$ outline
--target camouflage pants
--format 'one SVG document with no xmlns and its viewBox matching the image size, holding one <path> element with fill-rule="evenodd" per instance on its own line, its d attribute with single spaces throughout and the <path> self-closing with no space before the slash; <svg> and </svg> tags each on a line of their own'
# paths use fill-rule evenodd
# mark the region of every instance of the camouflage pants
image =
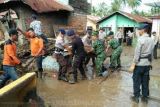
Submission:
<svg viewBox="0 0 160 107">
<path fill-rule="evenodd" d="M 121 65 L 120 57 L 122 52 L 122 46 L 120 46 L 112 52 L 111 58 L 110 62 L 112 67 L 116 67 Z"/>
<path fill-rule="evenodd" d="M 102 73 L 103 62 L 105 61 L 106 57 L 106 56 L 105 52 L 104 52 L 100 53 L 100 54 L 96 56 L 95 65 L 96 63 L 96 74 L 100 73 L 101 71 Z"/>
<path fill-rule="evenodd" d="M 64 56 L 60 54 L 56 54 L 56 58 L 58 63 L 59 63 L 60 67 L 58 74 L 58 76 L 65 76 L 67 71 L 67 61 Z"/>
</svg>

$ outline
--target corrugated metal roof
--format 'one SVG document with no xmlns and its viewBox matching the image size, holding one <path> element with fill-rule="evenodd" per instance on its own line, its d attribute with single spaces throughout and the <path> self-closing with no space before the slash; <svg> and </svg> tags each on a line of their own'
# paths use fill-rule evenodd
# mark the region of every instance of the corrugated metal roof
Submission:
<svg viewBox="0 0 160 107">
<path fill-rule="evenodd" d="M 0 19 L 1 19 L 5 16 L 6 16 L 8 12 L 10 11 L 10 15 L 12 19 L 17 19 L 18 17 L 15 11 L 11 9 L 8 10 L 8 11 L 4 11 L 0 13 Z"/>
<path fill-rule="evenodd" d="M 152 16 L 149 18 L 154 19 L 160 19 L 160 15 L 156 16 Z"/>
<path fill-rule="evenodd" d="M 56 11 L 62 10 L 73 11 L 74 10 L 72 6 L 68 5 L 66 5 L 62 3 L 57 0 L 0 0 L 0 4 L 5 3 L 12 1 L 21 1 L 26 4 L 30 6 L 31 8 L 39 13 L 45 12 Z"/>
<path fill-rule="evenodd" d="M 114 15 L 114 14 L 118 14 L 117 13 L 129 18 L 130 19 L 135 21 L 139 23 L 147 22 L 148 23 L 152 23 L 152 20 L 151 20 L 147 18 L 145 18 L 141 16 L 131 14 L 126 12 L 118 11 L 119 12 L 114 12 L 114 13 L 108 16 L 106 16 L 99 20 L 97 23 L 99 23 L 108 18 Z"/>
<path fill-rule="evenodd" d="M 99 20 L 100 20 L 100 17 L 91 15 L 87 15 L 87 18 L 95 23 Z"/>
</svg>

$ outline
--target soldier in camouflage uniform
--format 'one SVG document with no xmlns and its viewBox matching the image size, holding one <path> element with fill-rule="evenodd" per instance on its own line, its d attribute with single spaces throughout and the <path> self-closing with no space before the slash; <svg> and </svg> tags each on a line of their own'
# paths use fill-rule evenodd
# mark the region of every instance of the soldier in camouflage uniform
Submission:
<svg viewBox="0 0 160 107">
<path fill-rule="evenodd" d="M 93 50 L 96 55 L 96 61 L 95 59 L 96 68 L 96 72 L 97 76 L 100 76 L 103 71 L 102 72 L 103 63 L 106 58 L 105 50 L 105 46 L 103 42 L 102 41 L 98 39 L 98 31 L 94 31 L 96 32 L 93 32 L 92 37 L 93 43 L 92 48 L 93 46 Z"/>
<path fill-rule="evenodd" d="M 106 50 L 107 52 L 109 48 L 112 48 L 113 49 L 110 61 L 110 68 L 117 68 L 121 67 L 121 63 L 120 58 L 122 51 L 122 47 L 119 43 L 117 39 L 113 38 L 113 36 L 110 36 L 109 38 L 108 47 L 107 45 L 107 50 Z"/>
</svg>

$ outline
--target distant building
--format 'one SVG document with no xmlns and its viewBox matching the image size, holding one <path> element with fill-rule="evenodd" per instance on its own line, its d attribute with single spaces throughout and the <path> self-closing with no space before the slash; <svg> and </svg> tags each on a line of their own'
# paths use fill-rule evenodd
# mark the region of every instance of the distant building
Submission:
<svg viewBox="0 0 160 107">
<path fill-rule="evenodd" d="M 147 23 L 151 25 L 152 25 L 152 20 L 150 20 L 150 19 L 135 15 L 132 15 L 132 14 L 120 11 L 116 12 L 115 12 L 112 14 L 103 18 L 97 22 L 97 23 L 99 27 L 100 28 L 104 28 L 106 31 L 107 32 L 110 27 L 115 34 L 119 28 L 122 28 L 124 34 L 124 38 L 125 38 L 128 31 L 130 30 L 131 32 L 136 31 L 136 29 L 140 24 Z"/>
<path fill-rule="evenodd" d="M 155 31 L 159 37 L 160 40 L 160 13 L 158 13 L 155 15 L 150 17 L 152 20 L 153 21 L 152 26 L 152 32 L 154 32 Z M 150 3 L 146 3 L 146 5 L 154 7 L 156 7 L 160 8 L 160 1 L 158 0 L 154 0 L 154 2 L 150 1 Z"/>
<path fill-rule="evenodd" d="M 87 15 L 87 23 L 86 27 L 89 28 L 87 27 L 94 29 L 92 30 L 97 30 L 97 21 L 100 20 L 100 17 L 97 16 Z"/>
</svg>

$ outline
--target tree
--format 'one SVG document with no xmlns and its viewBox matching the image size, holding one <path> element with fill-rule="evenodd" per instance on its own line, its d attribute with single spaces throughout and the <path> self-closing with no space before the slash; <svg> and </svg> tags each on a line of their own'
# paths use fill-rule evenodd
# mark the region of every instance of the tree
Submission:
<svg viewBox="0 0 160 107">
<path fill-rule="evenodd" d="M 132 14 L 142 16 L 146 17 L 147 16 L 151 16 L 151 12 L 147 12 L 135 10 L 134 10 L 130 13 Z"/>
<path fill-rule="evenodd" d="M 111 6 L 108 6 L 105 2 L 101 3 L 96 7 L 92 7 L 92 12 L 91 10 L 92 15 L 96 15 L 102 17 L 103 17 L 117 11 L 119 11 L 123 8 L 121 7 L 127 6 L 132 8 L 133 9 L 137 8 L 141 3 L 143 1 L 139 0 L 112 0 Z"/>
<path fill-rule="evenodd" d="M 93 14 L 91 15 L 95 15 L 98 16 L 103 17 L 107 15 L 108 15 L 108 10 L 109 12 L 108 5 L 107 4 L 103 2 L 104 3 L 100 3 L 97 7 L 92 7 L 91 13 Z"/>
<path fill-rule="evenodd" d="M 111 7 L 110 12 L 120 11 L 119 10 L 121 9 L 121 4 L 120 0 L 115 0 L 111 3 Z"/>
<path fill-rule="evenodd" d="M 121 1 L 122 4 L 126 6 L 131 7 L 133 9 L 139 6 L 140 6 L 140 5 L 142 1 L 143 0 L 118 0 Z"/>
</svg>

